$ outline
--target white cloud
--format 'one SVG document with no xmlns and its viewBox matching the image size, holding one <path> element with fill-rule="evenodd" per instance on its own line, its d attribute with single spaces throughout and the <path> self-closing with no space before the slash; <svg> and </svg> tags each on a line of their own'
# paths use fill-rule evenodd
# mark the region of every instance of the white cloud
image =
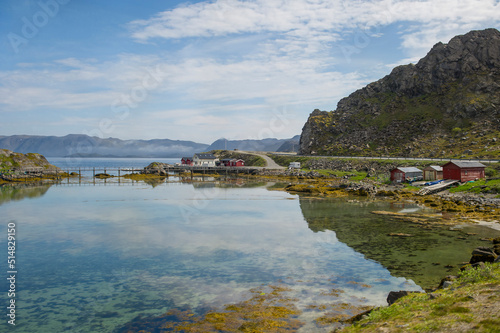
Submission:
<svg viewBox="0 0 500 333">
<path fill-rule="evenodd" d="M 483 26 L 486 21 L 498 26 L 500 7 L 499 1 L 491 0 L 399 1 L 395 0 L 350 1 L 346 0 L 294 0 L 290 1 L 270 0 L 253 0 L 249 1 L 229 0 L 220 0 L 212 2 L 203 2 L 176 8 L 172 10 L 163 12 L 147 20 L 139 20 L 131 22 L 130 27 L 132 36 L 139 41 L 145 42 L 151 39 L 160 38 L 209 37 L 239 34 L 250 34 L 267 32 L 279 34 L 286 42 L 312 46 L 316 51 L 322 45 L 338 39 L 337 33 L 351 29 L 365 29 L 404 21 L 417 23 L 418 29 L 414 31 L 409 31 L 402 37 L 404 41 L 403 46 L 412 49 L 428 48 L 439 38 L 453 36 L 457 30 L 462 31 Z M 309 48 L 300 47 L 296 49 L 289 46 L 288 50 L 300 50 L 309 51 Z M 414 43 L 419 40 L 425 43 L 419 47 Z M 429 36 L 429 40 L 423 37 Z"/>
<path fill-rule="evenodd" d="M 285 106 L 301 111 L 281 137 L 299 133 L 308 113 L 315 108 L 334 109 L 336 101 L 373 80 L 380 78 L 380 67 L 417 61 L 438 41 L 447 42 L 453 35 L 498 24 L 499 1 L 489 0 L 396 1 L 392 0 L 350 1 L 346 0 L 216 0 L 188 4 L 160 13 L 146 20 L 136 20 L 129 24 L 130 33 L 134 40 L 144 43 L 153 43 L 163 39 L 174 39 L 182 42 L 147 45 L 158 50 L 153 54 L 117 54 L 110 60 L 65 58 L 43 63 L 22 63 L 14 70 L 0 72 L 0 106 L 7 111 L 35 111 L 41 108 L 62 109 L 67 123 L 79 122 L 72 111 L 91 108 L 105 117 L 115 117 L 111 109 L 117 100 L 131 110 L 131 116 L 151 116 L 159 122 L 149 124 L 147 120 L 113 119 L 120 132 L 109 134 L 124 138 L 134 132 L 133 125 L 148 126 L 148 133 L 162 133 L 162 126 L 169 126 L 175 133 L 168 135 L 172 138 L 180 138 L 184 126 L 198 126 L 197 137 L 204 132 L 211 138 L 221 137 L 215 133 L 225 127 L 227 137 L 240 138 L 257 133 L 268 125 L 274 109 Z M 353 64 L 345 59 L 350 55 L 338 49 L 347 45 L 349 51 L 362 52 L 366 40 L 383 37 L 383 27 L 401 24 L 400 40 L 391 45 L 405 50 L 403 60 L 374 60 L 369 64 Z M 347 62 L 351 66 L 349 70 L 342 68 Z"/>
</svg>

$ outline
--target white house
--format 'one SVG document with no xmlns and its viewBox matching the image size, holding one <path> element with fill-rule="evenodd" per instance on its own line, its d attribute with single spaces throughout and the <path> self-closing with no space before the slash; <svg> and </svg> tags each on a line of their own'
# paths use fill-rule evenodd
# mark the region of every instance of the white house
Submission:
<svg viewBox="0 0 500 333">
<path fill-rule="evenodd" d="M 193 160 L 193 164 L 194 166 L 198 166 L 215 167 L 217 162 L 219 162 L 219 159 L 212 154 L 210 153 L 196 153 L 198 154 L 194 154 Z"/>
</svg>

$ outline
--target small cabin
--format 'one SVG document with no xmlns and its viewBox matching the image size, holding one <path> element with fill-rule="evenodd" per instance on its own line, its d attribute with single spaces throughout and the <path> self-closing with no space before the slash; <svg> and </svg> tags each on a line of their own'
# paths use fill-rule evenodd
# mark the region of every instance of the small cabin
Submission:
<svg viewBox="0 0 500 333">
<path fill-rule="evenodd" d="M 220 161 L 222 166 L 230 166 L 232 159 L 223 159 Z"/>
<path fill-rule="evenodd" d="M 244 160 L 240 159 L 235 159 L 230 162 L 230 166 L 235 167 L 241 167 L 245 166 L 245 164 Z"/>
<path fill-rule="evenodd" d="M 245 166 L 245 164 L 244 160 L 240 159 L 225 159 L 221 160 L 221 162 L 222 165 L 228 167 L 240 167 Z"/>
<path fill-rule="evenodd" d="M 391 175 L 390 180 L 394 182 L 404 182 L 408 180 L 422 180 L 423 178 L 423 171 L 415 167 L 398 167 L 398 168 L 391 170 Z"/>
<path fill-rule="evenodd" d="M 292 169 L 300 169 L 301 167 L 301 163 L 299 162 L 290 162 L 289 167 L 287 168 Z"/>
<path fill-rule="evenodd" d="M 182 165 L 193 165 L 193 158 L 191 157 L 182 157 L 181 162 Z"/>
<path fill-rule="evenodd" d="M 443 170 L 441 166 L 429 166 L 423 169 L 423 179 L 431 181 L 444 179 L 443 178 Z"/>
<path fill-rule="evenodd" d="M 211 167 L 215 167 L 219 161 L 217 157 L 210 153 L 196 153 L 198 154 L 194 154 L 193 161 L 194 165 L 197 166 Z"/>
<path fill-rule="evenodd" d="M 450 161 L 442 166 L 443 170 L 443 178 L 446 179 L 457 180 L 463 182 L 472 181 L 485 178 L 485 165 L 478 162 L 462 161 Z"/>
</svg>

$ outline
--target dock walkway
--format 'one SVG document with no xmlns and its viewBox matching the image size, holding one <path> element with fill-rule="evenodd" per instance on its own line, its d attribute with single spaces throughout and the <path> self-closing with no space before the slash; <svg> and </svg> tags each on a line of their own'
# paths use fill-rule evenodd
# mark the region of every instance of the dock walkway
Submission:
<svg viewBox="0 0 500 333">
<path fill-rule="evenodd" d="M 27 176 L 31 177 L 35 176 L 52 175 L 61 175 L 64 173 L 75 173 L 81 176 L 84 174 L 92 174 L 93 177 L 100 173 L 109 174 L 120 176 L 129 173 L 136 173 L 147 172 L 148 168 L 126 167 L 74 167 L 50 168 L 32 167 L 30 168 L 15 168 L 7 170 L 3 170 L 0 174 L 16 176 L 19 178 L 21 176 Z M 274 168 L 262 167 L 244 167 L 208 166 L 169 165 L 162 168 L 166 175 L 178 173 L 195 173 L 206 174 L 215 173 L 238 174 L 242 173 L 249 174 L 263 169 L 270 170 Z"/>
<path fill-rule="evenodd" d="M 457 180 L 446 180 L 437 184 L 428 186 L 422 189 L 417 193 L 420 195 L 426 195 L 438 192 L 443 190 L 455 184 L 459 183 L 459 181 Z"/>
</svg>

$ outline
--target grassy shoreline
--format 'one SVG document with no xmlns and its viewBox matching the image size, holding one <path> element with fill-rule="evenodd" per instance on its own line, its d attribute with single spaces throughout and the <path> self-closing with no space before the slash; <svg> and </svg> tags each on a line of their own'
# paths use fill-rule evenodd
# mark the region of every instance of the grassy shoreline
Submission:
<svg viewBox="0 0 500 333">
<path fill-rule="evenodd" d="M 500 332 L 500 319 L 497 314 L 500 307 L 500 263 L 488 263 L 479 267 L 465 269 L 449 287 L 437 290 L 431 293 L 413 293 L 400 299 L 390 306 L 375 309 L 358 321 L 349 326 L 338 329 L 333 332 L 468 332 Z"/>
</svg>

